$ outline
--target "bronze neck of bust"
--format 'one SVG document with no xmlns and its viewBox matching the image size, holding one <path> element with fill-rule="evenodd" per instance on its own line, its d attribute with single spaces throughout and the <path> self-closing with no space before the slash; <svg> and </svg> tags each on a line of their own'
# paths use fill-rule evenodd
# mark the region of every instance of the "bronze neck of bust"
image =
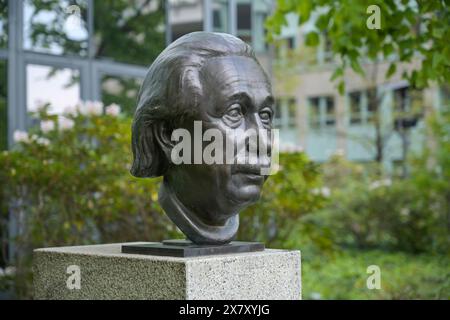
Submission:
<svg viewBox="0 0 450 320">
<path fill-rule="evenodd" d="M 182 203 L 178 198 L 175 192 L 168 182 L 166 178 L 164 178 L 159 191 L 158 200 L 160 204 L 169 217 L 180 229 L 185 235 L 189 235 L 189 240 L 190 240 L 197 244 L 202 244 L 206 245 L 211 244 L 225 244 L 233 240 L 237 232 L 239 225 L 239 216 L 236 214 L 231 217 L 221 226 L 213 225 L 209 225 L 199 219 L 199 215 Z"/>
</svg>

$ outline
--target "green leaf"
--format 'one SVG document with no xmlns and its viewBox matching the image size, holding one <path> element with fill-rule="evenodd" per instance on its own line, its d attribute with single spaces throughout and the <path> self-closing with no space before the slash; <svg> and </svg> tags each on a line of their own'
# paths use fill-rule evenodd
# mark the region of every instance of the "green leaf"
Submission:
<svg viewBox="0 0 450 320">
<path fill-rule="evenodd" d="M 396 65 L 395 63 L 391 63 L 386 73 L 386 78 L 390 78 L 396 71 Z"/>
<path fill-rule="evenodd" d="M 343 73 L 343 68 L 341 67 L 337 67 L 333 73 L 330 79 L 330 81 L 333 81 L 339 77 L 342 77 L 344 72 Z"/>
<path fill-rule="evenodd" d="M 350 64 L 352 69 L 359 74 L 363 76 L 365 75 L 364 71 L 359 63 L 356 59 L 352 59 Z"/>
<path fill-rule="evenodd" d="M 345 85 L 344 81 L 341 81 L 338 85 L 337 90 L 338 88 L 338 92 L 342 95 L 344 95 L 345 91 Z"/>
<path fill-rule="evenodd" d="M 305 44 L 308 46 L 317 46 L 319 43 L 319 34 L 316 32 L 310 32 L 306 35 L 305 40 Z"/>
</svg>

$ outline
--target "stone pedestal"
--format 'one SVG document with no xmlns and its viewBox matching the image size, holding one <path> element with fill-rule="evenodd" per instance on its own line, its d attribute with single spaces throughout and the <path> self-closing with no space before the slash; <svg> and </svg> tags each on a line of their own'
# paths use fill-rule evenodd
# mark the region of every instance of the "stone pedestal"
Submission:
<svg viewBox="0 0 450 320">
<path fill-rule="evenodd" d="M 120 253 L 122 244 L 114 244 L 38 249 L 34 251 L 34 281 L 35 299 L 208 299 L 301 299 L 301 269 L 300 252 L 268 249 L 258 252 L 183 258 Z"/>
</svg>

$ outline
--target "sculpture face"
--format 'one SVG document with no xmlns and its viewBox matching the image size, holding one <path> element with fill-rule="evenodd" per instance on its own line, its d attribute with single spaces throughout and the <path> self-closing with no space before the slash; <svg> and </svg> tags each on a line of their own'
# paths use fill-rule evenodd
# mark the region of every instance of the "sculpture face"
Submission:
<svg viewBox="0 0 450 320">
<path fill-rule="evenodd" d="M 179 122 L 179 126 L 168 131 L 161 129 L 159 143 L 168 163 L 159 197 L 160 203 L 168 215 L 186 235 L 192 241 L 199 244 L 221 244 L 229 242 L 237 232 L 239 211 L 258 200 L 264 183 L 267 177 L 261 174 L 261 168 L 269 168 L 271 149 L 267 139 L 259 139 L 257 148 L 262 148 L 268 151 L 258 155 L 255 163 L 238 163 L 236 158 L 241 148 L 249 149 L 250 140 L 239 133 L 252 128 L 257 135 L 264 131 L 270 133 L 274 103 L 269 82 L 261 67 L 253 57 L 229 54 L 208 58 L 190 81 L 201 85 L 201 92 L 198 96 L 195 108 Z M 195 131 L 195 121 L 201 121 L 203 133 L 209 129 L 216 129 L 224 139 L 221 153 L 225 161 L 226 153 L 225 146 L 228 142 L 237 148 L 232 155 L 234 159 L 233 163 L 216 163 L 208 164 L 203 161 L 199 164 L 187 163 L 175 164 L 169 159 L 174 145 L 169 136 L 174 129 L 186 129 L 192 139 L 192 161 L 200 151 L 202 157 L 204 149 L 210 142 L 201 142 L 201 149 L 195 149 L 194 144 L 198 143 Z M 189 97 L 185 97 L 185 101 L 189 101 Z"/>
</svg>

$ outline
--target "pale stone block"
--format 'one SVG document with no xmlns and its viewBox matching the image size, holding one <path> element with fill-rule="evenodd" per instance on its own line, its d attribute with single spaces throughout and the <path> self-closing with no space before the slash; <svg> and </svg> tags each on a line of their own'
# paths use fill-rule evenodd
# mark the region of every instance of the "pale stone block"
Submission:
<svg viewBox="0 0 450 320">
<path fill-rule="evenodd" d="M 121 244 L 106 244 L 101 245 L 49 248 L 35 250 L 33 263 L 35 299 L 203 299 L 301 299 L 301 264 L 300 251 L 292 251 L 268 249 L 258 252 L 183 258 L 129 254 L 121 253 Z"/>
</svg>

